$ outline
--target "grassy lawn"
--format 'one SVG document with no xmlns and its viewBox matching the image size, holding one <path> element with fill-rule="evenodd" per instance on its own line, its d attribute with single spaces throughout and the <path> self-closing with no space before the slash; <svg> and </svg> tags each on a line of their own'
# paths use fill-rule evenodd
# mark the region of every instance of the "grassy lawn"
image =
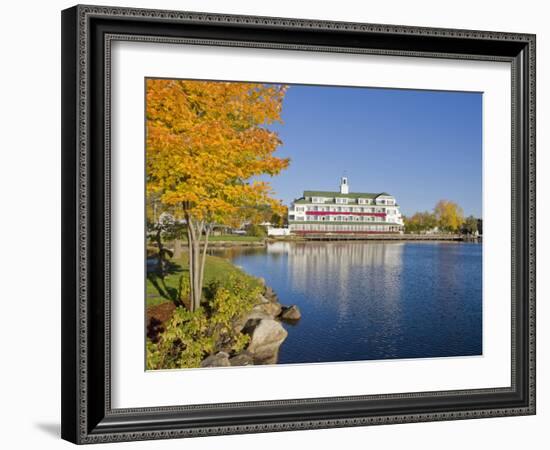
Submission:
<svg viewBox="0 0 550 450">
<path fill-rule="evenodd" d="M 221 235 L 219 236 L 210 236 L 209 239 L 210 242 L 228 241 L 235 242 L 261 242 L 264 238 L 254 236 L 240 235 Z"/>
<path fill-rule="evenodd" d="M 146 301 L 146 306 L 152 306 L 171 301 L 177 294 L 179 279 L 182 274 L 188 278 L 188 256 L 185 252 L 180 259 L 171 259 L 172 265 L 170 272 L 165 278 L 165 284 L 168 292 L 164 292 L 162 285 L 158 282 L 158 278 L 151 274 L 147 278 Z M 251 281 L 253 286 L 259 285 L 259 280 L 247 274 L 226 259 L 214 256 L 207 255 L 204 278 L 204 287 L 214 281 L 218 281 L 223 284 L 230 276 L 244 277 Z"/>
</svg>

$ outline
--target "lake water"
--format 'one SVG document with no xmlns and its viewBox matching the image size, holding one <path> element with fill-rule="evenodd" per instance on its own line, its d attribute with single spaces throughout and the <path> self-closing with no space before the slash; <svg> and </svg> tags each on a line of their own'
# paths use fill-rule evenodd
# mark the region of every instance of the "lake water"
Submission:
<svg viewBox="0 0 550 450">
<path fill-rule="evenodd" d="M 228 249 L 215 254 L 229 258 L 248 273 L 265 279 L 278 295 L 281 303 L 299 305 L 303 318 L 295 325 L 284 324 L 289 334 L 280 351 L 278 363 L 299 363 L 477 355 L 482 354 L 482 245 L 473 243 L 347 242 L 272 243 L 261 249 Z"/>
</svg>

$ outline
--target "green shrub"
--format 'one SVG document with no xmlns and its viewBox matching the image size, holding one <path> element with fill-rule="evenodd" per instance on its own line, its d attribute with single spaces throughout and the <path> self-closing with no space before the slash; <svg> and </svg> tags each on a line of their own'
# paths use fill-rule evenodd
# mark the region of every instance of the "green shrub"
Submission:
<svg viewBox="0 0 550 450">
<path fill-rule="evenodd" d="M 258 237 L 263 238 L 267 236 L 267 231 L 265 227 L 260 225 L 255 224 L 251 224 L 247 229 L 247 235 L 250 236 Z"/>
<path fill-rule="evenodd" d="M 190 292 L 190 288 L 189 277 L 185 275 L 181 274 L 178 280 L 177 295 L 176 293 L 177 299 L 177 301 L 183 304 L 185 300 L 189 301 Z"/>
<path fill-rule="evenodd" d="M 262 289 L 255 285 L 250 278 L 230 276 L 224 285 L 218 282 L 211 283 L 207 290 L 208 304 L 192 312 L 180 306 L 175 311 L 172 317 L 165 325 L 165 331 L 161 334 L 157 343 L 147 340 L 147 369 L 166 369 L 199 367 L 202 360 L 209 355 L 223 350 L 229 353 L 239 352 L 245 348 L 249 341 L 249 336 L 241 333 L 236 326 L 240 319 L 251 310 L 256 303 Z"/>
</svg>

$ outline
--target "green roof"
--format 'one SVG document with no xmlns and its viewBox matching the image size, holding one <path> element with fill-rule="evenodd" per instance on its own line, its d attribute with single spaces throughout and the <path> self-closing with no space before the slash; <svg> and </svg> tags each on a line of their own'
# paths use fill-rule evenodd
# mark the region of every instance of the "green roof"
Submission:
<svg viewBox="0 0 550 450">
<path fill-rule="evenodd" d="M 364 206 L 357 203 L 348 203 L 347 205 L 343 204 L 336 204 L 334 200 L 322 203 L 321 204 L 313 203 L 310 201 L 303 198 L 301 198 L 293 201 L 294 204 L 299 204 L 316 205 L 314 206 L 323 205 L 336 205 L 340 206 L 357 205 Z M 397 207 L 401 205 L 397 204 L 389 205 L 366 205 L 369 206 L 388 206 Z"/>
<path fill-rule="evenodd" d="M 339 192 L 323 191 L 304 191 L 303 196 L 306 197 L 332 197 L 355 198 L 369 198 L 373 199 L 383 195 L 389 196 L 391 195 L 385 192 L 379 193 L 355 193 L 343 194 Z"/>
</svg>

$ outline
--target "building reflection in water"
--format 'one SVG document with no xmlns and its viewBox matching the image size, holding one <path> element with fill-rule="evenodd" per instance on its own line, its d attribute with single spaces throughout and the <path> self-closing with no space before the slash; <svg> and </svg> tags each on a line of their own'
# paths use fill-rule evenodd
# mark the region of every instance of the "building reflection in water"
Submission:
<svg viewBox="0 0 550 450">
<path fill-rule="evenodd" d="M 278 242 L 268 244 L 267 248 L 226 250 L 222 254 L 253 275 L 262 277 L 276 291 L 282 304 L 297 304 L 302 311 L 302 320 L 289 330 L 289 336 L 281 348 L 279 363 L 325 362 L 396 358 L 471 355 L 481 354 L 481 246 L 406 243 L 402 242 L 348 242 L 308 242 L 304 243 Z"/>
<path fill-rule="evenodd" d="M 400 326 L 401 273 L 403 268 L 403 243 L 327 242 L 292 243 L 282 242 L 270 244 L 267 250 L 268 254 L 283 254 L 287 256 L 287 277 L 291 289 L 297 293 L 302 293 L 312 309 L 330 311 L 336 327 L 348 325 L 351 318 L 354 322 L 354 327 L 368 326 L 373 319 L 382 324 L 380 339 L 386 345 L 391 345 L 392 337 Z M 358 332 L 353 338 L 360 345 L 366 334 Z"/>
</svg>

